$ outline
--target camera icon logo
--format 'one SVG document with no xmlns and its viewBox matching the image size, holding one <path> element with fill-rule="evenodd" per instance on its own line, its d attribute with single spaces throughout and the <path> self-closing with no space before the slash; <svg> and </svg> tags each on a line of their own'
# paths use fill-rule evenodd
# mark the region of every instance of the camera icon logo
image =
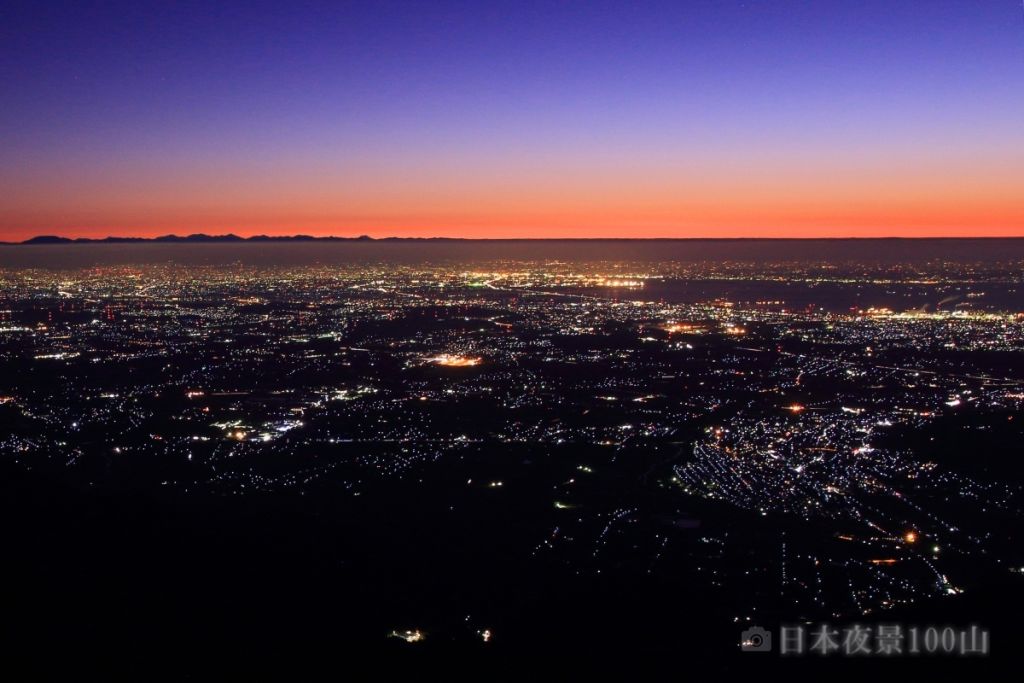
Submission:
<svg viewBox="0 0 1024 683">
<path fill-rule="evenodd" d="M 771 651 L 772 645 L 772 636 L 771 632 L 756 626 L 742 631 L 740 642 L 741 651 L 746 652 L 767 652 Z"/>
</svg>

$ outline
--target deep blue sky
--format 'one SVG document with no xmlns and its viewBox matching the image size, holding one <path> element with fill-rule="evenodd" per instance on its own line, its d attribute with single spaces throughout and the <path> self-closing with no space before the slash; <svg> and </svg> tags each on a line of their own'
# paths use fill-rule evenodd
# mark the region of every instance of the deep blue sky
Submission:
<svg viewBox="0 0 1024 683">
<path fill-rule="evenodd" d="M 699 0 L 668 2 L 177 2 L 8 2 L 0 7 L 0 182 L 0 238 L 47 231 L 99 234 L 221 228 L 236 230 L 461 234 L 716 234 L 821 231 L 1022 231 L 1024 225 L 1024 143 L 1024 8 L 1015 0 Z"/>
</svg>

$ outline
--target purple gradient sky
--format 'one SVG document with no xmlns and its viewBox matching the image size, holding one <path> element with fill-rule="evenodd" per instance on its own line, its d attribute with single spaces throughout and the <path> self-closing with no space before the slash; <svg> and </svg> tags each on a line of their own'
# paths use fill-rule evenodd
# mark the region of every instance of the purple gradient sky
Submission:
<svg viewBox="0 0 1024 683">
<path fill-rule="evenodd" d="M 0 10 L 0 239 L 20 239 L 42 233 L 93 236 L 205 232 L 492 236 L 655 236 L 1024 235 L 1024 9 L 1014 0 L 723 0 L 628 3 L 595 2 L 121 3 L 6 2 Z"/>
</svg>

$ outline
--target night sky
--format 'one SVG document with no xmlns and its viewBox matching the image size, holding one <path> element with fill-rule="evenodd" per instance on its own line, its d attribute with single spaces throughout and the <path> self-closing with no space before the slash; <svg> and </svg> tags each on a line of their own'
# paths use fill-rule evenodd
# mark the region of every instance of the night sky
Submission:
<svg viewBox="0 0 1024 683">
<path fill-rule="evenodd" d="M 458 237 L 1024 235 L 1024 8 L 1019 0 L 691 0 L 633 2 L 427 1 L 407 2 L 3 2 L 0 8 L 0 241 L 44 234 L 87 236 L 207 233 L 454 236 Z"/>
</svg>

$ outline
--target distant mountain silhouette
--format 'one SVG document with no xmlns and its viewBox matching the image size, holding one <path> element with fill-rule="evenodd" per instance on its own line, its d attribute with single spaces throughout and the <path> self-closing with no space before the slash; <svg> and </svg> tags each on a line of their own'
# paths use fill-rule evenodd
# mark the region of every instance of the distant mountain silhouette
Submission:
<svg viewBox="0 0 1024 683">
<path fill-rule="evenodd" d="M 37 236 L 21 242 L 21 244 L 60 244 L 71 243 L 75 240 L 68 238 L 56 236 Z"/>
<path fill-rule="evenodd" d="M 464 238 L 373 238 L 364 233 L 355 238 L 327 237 L 314 237 L 309 234 L 257 234 L 250 238 L 243 238 L 235 234 L 207 234 L 198 232 L 184 236 L 177 234 L 168 234 L 155 238 L 63 238 L 50 234 L 41 234 L 37 237 L 21 242 L 0 242 L 0 245 L 68 245 L 109 244 L 196 244 L 241 243 L 246 242 L 259 243 L 306 242 L 479 242 Z M 484 240 L 484 242 L 505 242 L 505 240 Z"/>
<path fill-rule="evenodd" d="M 374 241 L 374 238 L 364 235 L 356 237 L 341 237 L 333 236 L 317 237 L 309 235 L 275 236 L 259 235 L 246 238 L 234 234 L 212 235 L 197 233 L 184 236 L 171 234 L 151 238 L 137 237 L 122 237 L 112 236 L 101 238 L 71 238 L 49 235 L 36 236 L 21 242 L 0 242 L 0 244 L 11 244 L 34 245 L 147 243 L 197 243 L 286 242 L 331 241 Z M 387 240 L 437 240 L 458 239 L 458 238 L 383 238 Z"/>
<path fill-rule="evenodd" d="M 180 237 L 174 234 L 152 238 L 156 242 L 223 242 L 239 242 L 244 241 L 244 238 L 231 234 L 216 236 L 201 234 L 192 234 L 184 237 Z"/>
</svg>

